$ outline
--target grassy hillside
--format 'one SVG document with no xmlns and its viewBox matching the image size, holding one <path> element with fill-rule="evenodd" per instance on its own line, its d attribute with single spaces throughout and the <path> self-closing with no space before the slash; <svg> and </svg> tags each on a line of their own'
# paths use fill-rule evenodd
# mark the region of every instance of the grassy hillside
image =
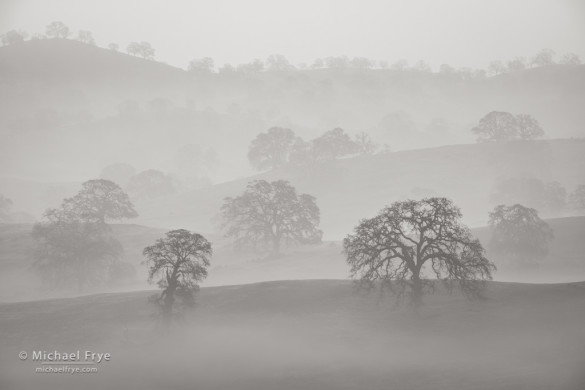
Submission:
<svg viewBox="0 0 585 390">
<path fill-rule="evenodd" d="M 37 388 L 54 389 L 73 388 L 214 389 L 395 389 L 548 389 L 578 390 L 585 384 L 582 368 L 585 361 L 585 336 L 582 325 L 585 320 L 585 287 L 583 283 L 552 285 L 489 283 L 485 301 L 468 303 L 460 295 L 449 295 L 439 287 L 436 295 L 427 297 L 425 306 L 417 317 L 405 307 L 394 308 L 394 298 L 375 294 L 357 294 L 348 281 L 288 281 L 201 289 L 198 298 L 198 306 L 185 327 L 177 328 L 169 339 L 152 334 L 151 309 L 145 302 L 150 292 L 106 294 L 76 298 L 0 305 L 0 385 L 7 390 Z M 71 375 L 35 374 L 36 362 L 17 360 L 18 351 L 55 350 L 64 351 L 87 350 L 112 353 L 112 361 L 98 365 L 99 373 Z"/>
</svg>

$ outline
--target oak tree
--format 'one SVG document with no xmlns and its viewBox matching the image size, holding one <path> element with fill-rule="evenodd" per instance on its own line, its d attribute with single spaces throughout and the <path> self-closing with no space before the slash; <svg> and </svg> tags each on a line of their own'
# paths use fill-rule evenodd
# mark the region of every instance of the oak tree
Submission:
<svg viewBox="0 0 585 390">
<path fill-rule="evenodd" d="M 211 257 L 213 252 L 211 243 L 202 235 L 182 229 L 168 231 L 163 238 L 158 239 L 154 245 L 144 248 L 143 255 L 147 258 L 144 262 L 148 267 L 148 282 L 157 284 L 162 290 L 161 294 L 154 297 L 152 301 L 159 306 L 162 323 L 164 331 L 168 331 L 172 318 L 181 314 L 175 310 L 175 303 L 178 298 L 185 308 L 194 305 L 194 294 L 199 288 L 198 283 L 207 277 Z"/>
<path fill-rule="evenodd" d="M 221 209 L 223 224 L 227 237 L 234 237 L 237 246 L 244 246 L 249 245 L 259 249 L 263 247 L 271 247 L 274 254 L 278 254 L 282 243 L 288 244 L 295 243 L 305 244 L 321 242 L 322 232 L 317 227 L 320 221 L 320 213 L 314 197 L 307 194 L 298 194 L 292 184 L 282 180 L 271 182 L 263 180 L 258 180 L 249 183 L 244 193 L 234 198 L 227 197 Z"/>
<path fill-rule="evenodd" d="M 375 217 L 363 220 L 354 228 L 354 233 L 347 236 L 343 242 L 344 253 L 351 268 L 351 276 L 363 283 L 381 282 L 381 286 L 388 286 L 401 297 L 405 294 L 410 297 L 412 303 L 417 307 L 422 303 L 422 295 L 432 289 L 433 283 L 427 278 L 434 277 L 443 281 L 447 287 L 457 286 L 469 297 L 476 297 L 480 296 L 486 280 L 491 280 L 495 266 L 485 256 L 484 249 L 478 240 L 473 238 L 468 228 L 461 223 L 462 212 L 449 200 L 441 197 L 423 198 L 419 201 L 411 200 L 396 202 L 386 207 Z"/>
<path fill-rule="evenodd" d="M 489 215 L 489 223 L 492 233 L 489 245 L 490 252 L 508 256 L 521 265 L 525 264 L 536 263 L 547 255 L 549 243 L 554 237 L 553 232 L 549 225 L 538 216 L 538 212 L 535 209 L 516 204 L 511 206 L 497 205 Z"/>
</svg>

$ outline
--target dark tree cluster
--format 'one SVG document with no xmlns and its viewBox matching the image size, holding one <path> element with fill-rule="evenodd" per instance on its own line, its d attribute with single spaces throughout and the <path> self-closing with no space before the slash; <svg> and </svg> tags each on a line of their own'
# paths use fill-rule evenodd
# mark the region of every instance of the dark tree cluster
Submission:
<svg viewBox="0 0 585 390">
<path fill-rule="evenodd" d="M 361 132 L 352 139 L 342 128 L 335 128 L 310 141 L 305 141 L 290 129 L 279 127 L 272 127 L 265 133 L 260 133 L 249 145 L 248 158 L 252 166 L 258 170 L 265 170 L 281 168 L 288 164 L 301 165 L 308 165 L 326 161 L 332 161 L 350 155 L 369 155 L 375 153 L 378 147 L 367 133 Z"/>
<path fill-rule="evenodd" d="M 519 114 L 515 116 L 507 112 L 493 111 L 486 115 L 480 120 L 479 124 L 471 130 L 477 137 L 477 142 L 502 142 L 516 140 L 533 140 L 544 136 L 544 131 L 541 127 L 536 119 L 529 115 L 525 114 Z"/>
</svg>

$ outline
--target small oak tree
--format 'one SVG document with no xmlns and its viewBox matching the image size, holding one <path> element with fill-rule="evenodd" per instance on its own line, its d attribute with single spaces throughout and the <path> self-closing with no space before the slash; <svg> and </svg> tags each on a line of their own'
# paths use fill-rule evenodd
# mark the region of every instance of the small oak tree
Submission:
<svg viewBox="0 0 585 390">
<path fill-rule="evenodd" d="M 312 141 L 312 145 L 318 160 L 334 160 L 357 152 L 357 147 L 348 134 L 342 128 L 336 128 L 326 132 L 324 134 Z"/>
<path fill-rule="evenodd" d="M 541 127 L 537 120 L 530 115 L 524 114 L 518 114 L 516 117 L 517 128 L 518 132 L 518 137 L 523 140 L 532 140 L 544 136 L 544 131 Z"/>
<path fill-rule="evenodd" d="M 273 254 L 278 254 L 282 243 L 297 243 L 304 244 L 321 242 L 322 232 L 317 227 L 320 221 L 320 212 L 313 196 L 306 194 L 298 195 L 294 187 L 286 181 L 281 180 L 270 183 L 264 180 L 258 180 L 249 183 L 243 194 L 234 198 L 227 197 L 221 209 L 224 229 L 226 230 L 226 236 L 235 238 L 237 246 L 251 245 L 256 248 L 260 246 L 271 246 Z"/>
<path fill-rule="evenodd" d="M 585 209 L 585 184 L 581 184 L 570 194 L 569 199 L 569 204 L 572 209 L 579 211 L 584 211 Z"/>
<path fill-rule="evenodd" d="M 59 21 L 56 21 L 46 26 L 46 35 L 50 38 L 60 38 L 64 39 L 66 38 L 71 34 L 69 29 L 64 23 Z"/>
<path fill-rule="evenodd" d="M 423 294 L 434 285 L 426 278 L 431 275 L 442 281 L 450 288 L 455 284 L 469 297 L 480 297 L 486 280 L 491 280 L 495 266 L 485 257 L 483 248 L 479 241 L 473 238 L 468 228 L 460 222 L 462 215 L 459 209 L 448 199 L 439 197 L 423 198 L 419 201 L 411 200 L 396 202 L 385 208 L 375 217 L 362 220 L 354 230 L 354 234 L 348 235 L 343 242 L 344 253 L 351 268 L 351 276 L 363 283 L 369 284 L 380 280 L 382 286 L 389 286 L 400 297 L 407 293 L 415 307 L 421 306 Z"/>
<path fill-rule="evenodd" d="M 97 221 L 104 223 L 108 220 L 118 220 L 126 218 L 136 218 L 138 214 L 128 196 L 117 184 L 109 180 L 104 179 L 88 180 L 83 183 L 81 191 L 72 198 L 65 199 L 64 204 L 75 213 L 80 218 L 87 221 Z"/>
<path fill-rule="evenodd" d="M 536 119 L 529 115 L 525 114 L 520 114 L 515 116 L 508 112 L 492 111 L 483 117 L 477 126 L 471 129 L 477 136 L 477 141 L 482 142 L 499 142 L 517 140 L 532 140 L 541 137 L 545 134 L 543 130 Z"/>
<path fill-rule="evenodd" d="M 184 307 L 194 306 L 194 293 L 199 289 L 198 283 L 207 277 L 212 253 L 211 243 L 204 236 L 182 229 L 167 232 L 164 238 L 158 239 L 155 244 L 144 249 L 143 254 L 147 259 L 143 262 L 149 267 L 148 282 L 155 283 L 162 289 L 162 293 L 153 297 L 152 301 L 159 306 L 164 331 L 168 331 L 172 318 L 181 313 L 173 311 L 176 299 L 180 299 Z"/>
<path fill-rule="evenodd" d="M 540 219 L 536 210 L 532 208 L 525 207 L 519 204 L 516 204 L 511 206 L 497 205 L 489 215 L 489 225 L 492 231 L 492 236 L 489 245 L 490 252 L 511 256 L 520 264 L 535 263 L 542 259 L 547 255 L 549 242 L 554 238 L 553 232 L 549 225 L 544 221 Z"/>
<path fill-rule="evenodd" d="M 478 136 L 477 140 L 480 142 L 497 142 L 514 140 L 517 134 L 517 125 L 516 118 L 511 114 L 507 112 L 492 111 L 483 117 L 477 126 L 471 130 Z"/>
<path fill-rule="evenodd" d="M 98 220 L 88 220 L 80 219 L 76 210 L 72 208 L 70 203 L 64 202 L 60 209 L 50 209 L 45 212 L 43 221 L 34 225 L 32 235 L 37 242 L 33 267 L 38 272 L 46 287 L 50 289 L 68 289 L 76 286 L 78 291 L 83 291 L 87 285 L 95 285 L 101 282 L 107 277 L 108 271 L 122 251 L 122 247 L 118 241 L 110 235 L 109 227 L 104 223 Z"/>
<path fill-rule="evenodd" d="M 252 142 L 249 147 L 248 158 L 252 166 L 258 170 L 275 169 L 284 166 L 288 161 L 289 155 L 296 138 L 294 132 L 288 128 L 276 127 L 272 127 L 265 133 L 259 134 Z"/>
</svg>

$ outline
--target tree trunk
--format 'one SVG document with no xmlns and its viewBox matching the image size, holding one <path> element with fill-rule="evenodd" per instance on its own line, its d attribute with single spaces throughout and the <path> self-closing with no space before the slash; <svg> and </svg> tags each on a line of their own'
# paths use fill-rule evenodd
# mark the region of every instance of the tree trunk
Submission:
<svg viewBox="0 0 585 390">
<path fill-rule="evenodd" d="M 162 304 L 161 312 L 162 318 L 162 331 L 166 334 L 170 334 L 170 327 L 172 319 L 173 312 L 174 298 L 174 294 L 176 289 L 176 285 L 169 285 L 165 291 L 165 295 Z"/>
<path fill-rule="evenodd" d="M 273 241 L 273 250 L 272 250 L 274 255 L 279 255 L 280 253 L 280 237 L 274 237 L 272 241 Z"/>
<path fill-rule="evenodd" d="M 415 312 L 419 313 L 418 311 L 422 305 L 423 287 L 423 283 L 420 277 L 419 272 L 417 272 L 413 274 L 412 283 L 412 302 Z"/>
</svg>

